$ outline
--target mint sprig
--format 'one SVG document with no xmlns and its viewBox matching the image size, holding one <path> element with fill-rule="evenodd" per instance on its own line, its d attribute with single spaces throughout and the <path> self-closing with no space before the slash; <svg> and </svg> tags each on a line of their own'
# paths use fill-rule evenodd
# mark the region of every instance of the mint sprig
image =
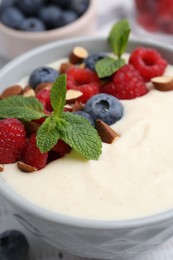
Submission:
<svg viewBox="0 0 173 260">
<path fill-rule="evenodd" d="M 90 159 L 97 160 L 101 153 L 102 143 L 100 138 L 96 130 L 86 119 L 79 115 L 67 112 L 64 112 L 64 108 L 66 97 L 66 75 L 62 73 L 56 80 L 53 84 L 51 89 L 50 98 L 53 111 L 50 115 L 45 114 L 43 106 L 36 98 L 32 97 L 14 96 L 4 99 L 0 100 L 0 118 L 17 118 L 23 121 L 30 121 L 38 119 L 45 117 L 45 120 L 38 130 L 36 139 L 37 145 L 41 152 L 44 153 L 50 151 L 56 144 L 59 138 L 61 139 L 71 146 L 74 150 L 83 155 L 86 159 Z"/>
<path fill-rule="evenodd" d="M 131 29 L 130 28 L 128 21 L 124 19 L 117 22 L 117 23 L 113 25 L 111 30 L 109 34 L 108 41 L 111 48 L 113 52 L 116 56 L 116 58 L 112 58 L 107 57 L 100 60 L 96 63 L 95 68 L 99 78 L 109 77 L 110 76 L 125 64 L 125 60 L 121 58 L 122 54 L 125 52 L 127 45 Z"/>
<path fill-rule="evenodd" d="M 30 121 L 42 118 L 48 116 L 44 113 L 44 109 L 42 103 L 41 103 L 34 97 L 13 96 L 12 96 L 1 100 L 0 101 L 0 118 L 4 119 L 5 118 L 17 118 L 23 121 Z"/>
<path fill-rule="evenodd" d="M 97 160 L 101 153 L 102 142 L 96 130 L 86 119 L 79 115 L 67 112 L 63 112 L 65 102 L 66 92 L 66 75 L 62 74 L 53 84 L 50 96 L 51 98 L 51 104 L 54 110 L 52 114 L 48 117 L 38 130 L 37 135 L 37 145 L 42 153 L 49 151 L 57 142 L 59 138 L 61 139 L 71 146 L 74 150 L 83 155 L 86 159 L 90 159 Z"/>
</svg>

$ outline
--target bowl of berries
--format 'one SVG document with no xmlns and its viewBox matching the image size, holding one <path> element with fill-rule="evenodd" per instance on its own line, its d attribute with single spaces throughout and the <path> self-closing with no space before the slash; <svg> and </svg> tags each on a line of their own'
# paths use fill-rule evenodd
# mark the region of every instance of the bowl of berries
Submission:
<svg viewBox="0 0 173 260">
<path fill-rule="evenodd" d="M 160 43 L 129 39 L 130 27 L 127 20 L 119 20 L 112 28 L 108 37 L 83 37 L 65 40 L 44 45 L 26 53 L 7 64 L 0 72 L 1 91 L 0 103 L 0 194 L 10 203 L 13 216 L 28 230 L 48 243 L 65 252 L 78 256 L 102 259 L 129 259 L 153 249 L 166 241 L 172 236 L 173 223 L 172 195 L 173 177 L 173 163 L 171 155 L 173 148 L 172 132 L 173 80 L 172 76 L 173 68 L 171 59 L 173 52 L 173 48 Z"/>
<path fill-rule="evenodd" d="M 29 1 L 27 0 L 23 1 L 15 0 L 2 0 L 0 6 L 0 43 L 1 47 L 0 54 L 7 59 L 11 59 L 26 51 L 43 44 L 50 42 L 67 38 L 85 35 L 90 35 L 95 32 L 96 24 L 95 1 L 91 0 L 75 0 L 71 1 L 53 0 L 50 1 L 46 0 Z"/>
</svg>

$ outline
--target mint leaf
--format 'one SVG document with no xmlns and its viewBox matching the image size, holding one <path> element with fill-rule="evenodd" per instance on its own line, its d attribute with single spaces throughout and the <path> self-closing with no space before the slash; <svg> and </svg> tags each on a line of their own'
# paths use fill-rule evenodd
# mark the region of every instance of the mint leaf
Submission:
<svg viewBox="0 0 173 260">
<path fill-rule="evenodd" d="M 52 116 L 52 117 L 47 118 L 44 123 L 40 126 L 37 132 L 37 145 L 41 152 L 43 153 L 47 152 L 53 148 L 56 144 L 58 140 L 60 135 L 58 130 L 57 127 L 57 118 Z"/>
<path fill-rule="evenodd" d="M 113 26 L 110 32 L 108 40 L 113 51 L 116 55 L 120 58 L 123 53 L 125 52 L 128 41 L 129 35 L 131 30 L 128 22 L 126 19 L 122 19 L 124 20 L 121 20 L 114 25 Z"/>
<path fill-rule="evenodd" d="M 87 159 L 97 160 L 99 157 L 101 153 L 102 142 L 97 132 L 93 126 L 84 118 L 82 116 L 78 115 L 69 112 L 65 112 L 62 114 L 62 118 L 68 123 L 63 126 L 62 124 L 60 127 L 60 138 L 72 147 L 73 149 L 81 154 Z"/>
<path fill-rule="evenodd" d="M 24 121 L 30 121 L 44 117 L 46 117 L 45 113 L 44 112 L 43 106 L 36 98 L 32 97 L 14 96 L 13 96 L 0 100 L 0 118 L 16 118 L 20 119 Z"/>
<path fill-rule="evenodd" d="M 57 116 L 60 116 L 62 113 L 64 108 L 66 97 L 66 76 L 67 75 L 63 74 L 59 76 L 53 84 L 52 87 L 50 96 L 52 108 L 53 108 L 54 112 Z"/>
<path fill-rule="evenodd" d="M 97 62 L 95 66 L 95 68 L 99 78 L 109 77 L 110 76 L 121 67 L 125 64 L 125 60 L 121 59 L 121 58 L 116 60 L 112 58 L 108 57 L 103 59 L 102 59 Z"/>
</svg>

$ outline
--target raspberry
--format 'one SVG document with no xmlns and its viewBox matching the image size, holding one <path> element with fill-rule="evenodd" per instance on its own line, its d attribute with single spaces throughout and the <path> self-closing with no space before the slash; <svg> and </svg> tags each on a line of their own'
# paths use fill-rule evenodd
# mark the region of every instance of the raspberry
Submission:
<svg viewBox="0 0 173 260">
<path fill-rule="evenodd" d="M 70 152 L 71 151 L 71 147 L 66 143 L 62 140 L 60 138 L 57 143 L 53 148 L 52 150 L 56 152 L 57 154 L 58 152 L 59 157 L 63 157 L 65 154 Z"/>
<path fill-rule="evenodd" d="M 21 155 L 26 143 L 26 135 L 24 126 L 18 119 L 10 118 L 6 119 L 0 120 L 0 163 L 4 163 L 5 164 L 9 163 L 13 163 L 20 159 Z"/>
<path fill-rule="evenodd" d="M 40 90 L 36 96 L 37 99 L 42 103 L 44 107 L 47 111 L 52 112 L 53 109 L 52 108 L 50 98 L 50 89 L 45 89 L 47 88 L 41 90 L 41 92 Z"/>
<path fill-rule="evenodd" d="M 167 61 L 164 59 L 162 57 L 159 52 L 154 49 L 146 48 L 138 48 L 134 51 L 133 51 L 130 57 L 129 62 L 131 64 L 138 70 L 145 81 L 149 81 L 151 78 L 162 75 L 167 65 Z"/>
<path fill-rule="evenodd" d="M 127 64 L 122 67 L 114 74 L 112 78 L 113 82 L 106 85 L 102 88 L 102 92 L 112 95 L 120 99 L 132 99 L 145 94 L 149 91 L 148 90 L 145 83 L 143 79 L 137 70 L 131 64 Z"/>
<path fill-rule="evenodd" d="M 85 68 L 84 68 L 73 67 L 66 71 L 67 75 L 67 89 L 75 89 L 80 90 L 83 94 L 79 99 L 82 103 L 86 103 L 87 100 L 94 95 L 99 93 L 100 89 L 100 83 L 97 74 L 89 69 Z"/>
<path fill-rule="evenodd" d="M 36 134 L 32 134 L 30 138 L 28 140 L 25 148 L 22 155 L 22 160 L 27 164 L 36 167 L 38 170 L 44 168 L 46 166 L 48 154 L 47 152 L 45 153 L 41 153 L 39 149 L 36 144 Z"/>
</svg>

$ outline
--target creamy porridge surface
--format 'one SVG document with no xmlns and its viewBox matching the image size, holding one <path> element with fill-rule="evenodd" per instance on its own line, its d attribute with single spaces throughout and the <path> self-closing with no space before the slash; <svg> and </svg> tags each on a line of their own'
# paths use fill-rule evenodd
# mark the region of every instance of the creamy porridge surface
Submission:
<svg viewBox="0 0 173 260">
<path fill-rule="evenodd" d="M 161 212 L 169 209 L 173 207 L 173 161 L 172 157 L 173 145 L 173 91 L 165 92 L 160 92 L 152 89 L 147 95 L 131 100 L 122 101 L 125 109 L 125 114 L 122 119 L 112 126 L 121 137 L 112 144 L 103 144 L 103 150 L 99 161 L 88 161 L 80 157 L 73 151 L 61 159 L 54 161 L 38 172 L 26 174 L 19 171 L 15 164 L 7 165 L 1 177 L 21 195 L 30 201 L 44 208 L 60 213 L 90 219 L 125 219 L 142 217 Z M 165 74 L 171 75 L 173 69 L 169 66 Z"/>
</svg>

